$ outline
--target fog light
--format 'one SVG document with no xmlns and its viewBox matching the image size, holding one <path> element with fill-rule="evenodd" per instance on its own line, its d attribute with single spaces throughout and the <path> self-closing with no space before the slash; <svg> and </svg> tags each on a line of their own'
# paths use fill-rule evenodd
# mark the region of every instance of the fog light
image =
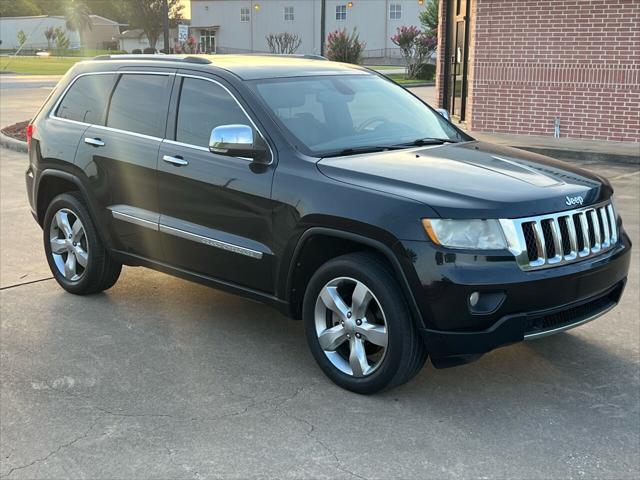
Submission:
<svg viewBox="0 0 640 480">
<path fill-rule="evenodd" d="M 475 307 L 478 303 L 480 299 L 480 293 L 478 292 L 473 292 L 469 297 L 469 303 L 471 307 Z"/>
</svg>

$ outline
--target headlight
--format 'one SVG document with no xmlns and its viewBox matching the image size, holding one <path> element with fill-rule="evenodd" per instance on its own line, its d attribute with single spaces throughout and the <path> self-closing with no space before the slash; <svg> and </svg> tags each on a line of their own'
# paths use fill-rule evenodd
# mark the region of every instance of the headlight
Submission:
<svg viewBox="0 0 640 480">
<path fill-rule="evenodd" d="M 498 220 L 458 220 L 436 219 L 423 219 L 422 223 L 430 239 L 436 244 L 451 248 L 468 249 L 493 250 L 507 249 L 507 244 L 502 229 Z"/>
</svg>

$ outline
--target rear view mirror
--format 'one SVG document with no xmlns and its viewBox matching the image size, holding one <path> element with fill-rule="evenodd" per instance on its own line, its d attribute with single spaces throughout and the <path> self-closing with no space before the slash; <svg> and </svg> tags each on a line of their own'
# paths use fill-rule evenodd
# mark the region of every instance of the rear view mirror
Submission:
<svg viewBox="0 0 640 480">
<path fill-rule="evenodd" d="M 209 145 L 209 150 L 213 153 L 235 157 L 245 158 L 258 161 L 266 160 L 268 156 L 268 151 L 261 137 L 255 138 L 253 128 L 247 125 L 236 124 L 238 125 L 224 125 L 214 128 L 211 133 Z"/>
</svg>

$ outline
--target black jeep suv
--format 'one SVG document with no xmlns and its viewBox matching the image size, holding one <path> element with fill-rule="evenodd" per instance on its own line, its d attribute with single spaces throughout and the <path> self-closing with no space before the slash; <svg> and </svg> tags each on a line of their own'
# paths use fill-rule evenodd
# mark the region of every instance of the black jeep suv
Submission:
<svg viewBox="0 0 640 480">
<path fill-rule="evenodd" d="M 619 302 L 628 272 L 631 244 L 613 204 L 611 186 L 604 178 L 543 156 L 476 141 L 408 91 L 370 70 L 316 59 L 269 56 L 113 56 L 80 63 L 63 78 L 28 128 L 29 164 L 25 179 L 33 214 L 43 229 L 47 260 L 58 283 L 72 294 L 91 294 L 110 288 L 117 281 L 122 265 L 145 266 L 269 303 L 290 317 L 303 320 L 308 344 L 319 366 L 337 385 L 364 394 L 405 383 L 421 369 L 428 355 L 437 368 L 468 362 L 499 346 L 566 330 L 603 314 Z"/>
</svg>

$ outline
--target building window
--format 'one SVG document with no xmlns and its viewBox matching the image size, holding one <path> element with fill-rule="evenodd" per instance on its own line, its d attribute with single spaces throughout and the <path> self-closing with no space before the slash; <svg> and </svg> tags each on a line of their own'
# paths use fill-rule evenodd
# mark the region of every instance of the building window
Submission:
<svg viewBox="0 0 640 480">
<path fill-rule="evenodd" d="M 390 20 L 400 20 L 402 16 L 402 6 L 401 4 L 393 3 L 395 4 L 390 4 L 389 16 Z"/>
<path fill-rule="evenodd" d="M 250 14 L 251 16 L 250 8 L 246 7 L 241 7 L 240 10 L 240 21 L 245 23 L 250 21 Z"/>
<path fill-rule="evenodd" d="M 347 14 L 347 7 L 346 3 L 341 5 L 336 5 L 335 11 L 336 13 L 335 17 L 337 21 L 342 21 L 346 20 Z"/>
<path fill-rule="evenodd" d="M 294 7 L 292 6 L 287 6 L 285 7 L 284 8 L 284 20 L 285 22 L 289 22 L 294 21 L 294 16 L 295 18 L 294 11 Z"/>
</svg>

